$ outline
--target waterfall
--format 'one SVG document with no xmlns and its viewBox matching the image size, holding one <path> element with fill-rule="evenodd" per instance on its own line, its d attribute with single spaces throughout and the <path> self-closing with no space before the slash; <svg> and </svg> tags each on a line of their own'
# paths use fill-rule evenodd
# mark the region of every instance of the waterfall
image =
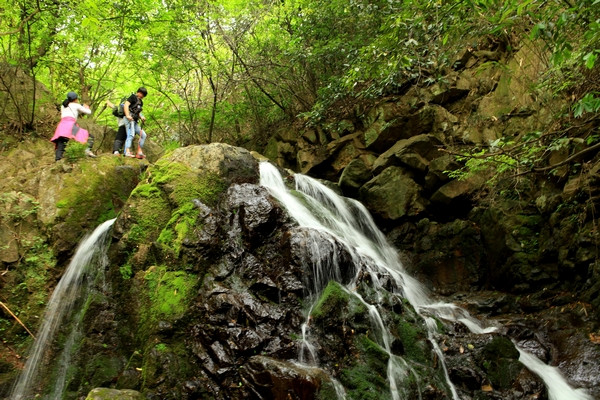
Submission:
<svg viewBox="0 0 600 400">
<path fill-rule="evenodd" d="M 300 174 L 295 174 L 296 192 L 288 190 L 277 168 L 267 162 L 261 162 L 260 167 L 260 183 L 285 207 L 292 218 L 311 234 L 316 245 L 343 245 L 352 258 L 354 265 L 360 265 L 369 273 L 374 290 L 381 295 L 383 291 L 379 276 L 391 277 L 394 285 L 393 294 L 408 300 L 417 312 L 424 320 L 429 332 L 428 338 L 441 363 L 448 386 L 454 400 L 459 400 L 458 394 L 449 376 L 444 360 L 444 355 L 436 341 L 434 335 L 436 325 L 434 317 L 442 320 L 462 323 L 473 333 L 484 334 L 496 331 L 500 327 L 484 324 L 471 316 L 467 311 L 453 304 L 434 301 L 424 286 L 406 272 L 399 258 L 397 250 L 389 245 L 383 233 L 378 229 L 366 208 L 357 201 L 339 196 L 335 192 L 316 180 Z M 405 361 L 393 354 L 390 348 L 390 331 L 384 326 L 379 311 L 379 304 L 370 304 L 352 289 L 359 278 L 357 270 L 356 276 L 346 287 L 349 294 L 358 298 L 368 309 L 373 331 L 377 333 L 377 343 L 389 354 L 388 369 L 388 379 L 392 400 L 402 399 L 400 384 L 411 371 Z M 519 361 L 540 377 L 547 385 L 550 399 L 573 400 L 592 400 L 583 390 L 571 388 L 556 368 L 544 364 L 534 356 L 519 349 L 520 356 Z M 329 279 L 339 280 L 335 259 L 325 263 L 317 250 L 302 264 L 312 272 L 313 282 L 305 284 L 309 291 L 309 298 L 313 303 L 308 312 L 307 318 L 316 300 Z M 299 359 L 305 362 L 307 353 L 310 361 L 317 362 L 314 347 L 310 342 L 309 330 L 305 322 L 302 328 L 302 346 Z M 313 269 L 324 269 L 317 272 Z"/>
<path fill-rule="evenodd" d="M 45 366 L 44 358 L 48 356 L 48 352 L 53 344 L 54 338 L 61 327 L 75 311 L 78 315 L 84 310 L 74 310 L 74 304 L 88 292 L 92 284 L 94 272 L 103 272 L 106 265 L 105 245 L 107 234 L 116 219 L 112 219 L 103 223 L 81 241 L 70 263 L 55 289 L 46 308 L 42 322 L 24 368 L 15 384 L 9 397 L 12 400 L 23 400 L 33 398 L 41 398 L 35 393 L 42 379 L 48 376 L 41 368 Z M 68 335 L 62 355 L 58 358 L 59 362 L 51 389 L 50 399 L 61 399 L 64 389 L 67 368 L 70 360 L 70 349 L 77 336 L 77 330 L 75 326 Z M 91 279 L 84 280 L 86 273 Z"/>
</svg>

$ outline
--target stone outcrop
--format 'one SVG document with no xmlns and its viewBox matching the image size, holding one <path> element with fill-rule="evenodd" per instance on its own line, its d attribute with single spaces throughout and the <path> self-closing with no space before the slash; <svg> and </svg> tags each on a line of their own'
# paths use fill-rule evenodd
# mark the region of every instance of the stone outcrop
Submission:
<svg viewBox="0 0 600 400">
<path fill-rule="evenodd" d="M 66 160 L 54 162 L 53 145 L 44 140 L 23 143 L 15 148 L 0 154 L 0 259 L 3 268 L 0 274 L 0 296 L 3 302 L 29 330 L 35 332 L 38 326 L 50 293 L 67 266 L 67 261 L 84 235 L 92 230 L 100 223 L 116 216 L 126 202 L 147 164 L 138 160 L 128 160 L 106 155 L 95 159 L 84 159 L 71 163 Z M 23 361 L 23 349 L 28 341 L 27 333 L 6 309 L 0 311 L 1 332 L 6 345 L 0 352 L 0 357 L 7 362 L 0 372 L 0 394 L 9 384 Z"/>
</svg>

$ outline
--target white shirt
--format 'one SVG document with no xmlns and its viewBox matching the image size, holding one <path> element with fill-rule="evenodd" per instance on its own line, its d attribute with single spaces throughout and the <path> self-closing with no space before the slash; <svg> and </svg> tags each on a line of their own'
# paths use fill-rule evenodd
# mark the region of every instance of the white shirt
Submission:
<svg viewBox="0 0 600 400">
<path fill-rule="evenodd" d="M 91 114 L 91 110 L 89 108 L 83 107 L 80 103 L 70 102 L 67 107 L 62 106 L 61 109 L 61 118 L 69 117 L 73 117 L 77 120 L 79 113 L 86 114 Z"/>
</svg>

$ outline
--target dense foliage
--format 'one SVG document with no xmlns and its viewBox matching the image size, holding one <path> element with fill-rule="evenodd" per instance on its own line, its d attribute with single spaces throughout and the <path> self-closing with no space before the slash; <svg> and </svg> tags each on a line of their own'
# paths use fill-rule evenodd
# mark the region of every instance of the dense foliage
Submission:
<svg viewBox="0 0 600 400">
<path fill-rule="evenodd" d="M 468 45 L 475 48 L 486 42 L 509 48 L 525 38 L 544 41 L 549 51 L 548 63 L 553 67 L 546 81 L 556 95 L 571 93 L 575 117 L 598 112 L 600 83 L 597 72 L 600 49 L 600 5 L 598 0 L 528 0 L 524 1 L 476 0 L 447 1 L 411 0 L 218 0 L 177 0 L 166 2 L 154 0 L 99 1 L 27 0 L 12 1 L 0 0 L 0 89 L 3 119 L 10 121 L 10 127 L 20 132 L 35 131 L 35 115 L 41 96 L 35 80 L 43 82 L 57 104 L 67 90 L 76 90 L 95 110 L 94 118 L 109 124 L 114 123 L 104 105 L 105 99 L 115 102 L 142 84 L 150 89 L 146 109 L 154 139 L 184 144 L 223 141 L 240 144 L 252 139 L 265 140 L 269 126 L 301 116 L 313 123 L 349 112 L 357 103 L 401 91 L 409 84 L 431 84 L 441 80 Z M 25 91 L 9 77 L 23 73 L 34 90 Z"/>
</svg>

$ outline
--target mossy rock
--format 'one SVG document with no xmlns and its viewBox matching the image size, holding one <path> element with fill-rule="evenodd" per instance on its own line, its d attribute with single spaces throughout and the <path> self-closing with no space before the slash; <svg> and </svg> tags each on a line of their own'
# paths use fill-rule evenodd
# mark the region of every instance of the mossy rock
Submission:
<svg viewBox="0 0 600 400">
<path fill-rule="evenodd" d="M 124 389 L 126 390 L 121 390 L 106 388 L 95 388 L 90 392 L 86 398 L 86 400 L 143 400 L 144 398 L 141 393 L 134 390 Z"/>
<path fill-rule="evenodd" d="M 190 302 L 193 292 L 193 288 L 198 284 L 198 276 L 181 271 L 168 271 L 164 265 L 158 267 L 153 267 L 142 273 L 146 285 L 147 295 L 149 301 L 148 318 L 155 320 L 174 320 L 183 316 Z"/>
<path fill-rule="evenodd" d="M 86 370 L 85 374 L 87 382 L 93 387 L 98 386 L 108 385 L 117 379 L 123 367 L 122 360 L 109 354 L 96 354 L 90 361 L 86 363 Z"/>
<path fill-rule="evenodd" d="M 131 192 L 138 182 L 140 173 L 140 165 L 128 165 L 132 160 L 126 161 L 116 157 L 101 157 L 91 160 L 83 160 L 74 164 L 70 170 L 66 173 L 60 171 L 57 165 L 48 171 L 44 171 L 41 176 L 39 199 L 41 207 L 40 220 L 45 224 L 54 225 L 52 230 L 56 237 L 54 247 L 57 251 L 68 251 L 78 242 L 85 231 L 91 230 L 102 222 L 115 217 L 125 204 Z"/>
<path fill-rule="evenodd" d="M 312 319 L 316 322 L 323 323 L 336 322 L 331 319 L 333 315 L 337 316 L 336 321 L 345 320 L 353 320 L 356 316 L 365 314 L 368 312 L 366 307 L 354 296 L 350 294 L 336 281 L 330 281 L 323 291 L 318 301 L 314 307 L 311 314 Z"/>
<path fill-rule="evenodd" d="M 492 339 L 492 341 L 485 346 L 482 352 L 483 359 L 481 363 L 493 387 L 499 389 L 506 389 L 510 388 L 523 368 L 522 364 L 519 363 L 519 353 L 512 342 L 507 337 L 497 336 Z"/>
<path fill-rule="evenodd" d="M 358 335 L 354 341 L 358 354 L 352 358 L 352 361 L 348 367 L 341 370 L 340 379 L 347 391 L 347 398 L 352 399 L 371 400 L 390 399 L 391 397 L 389 386 L 387 382 L 387 364 L 389 357 L 387 352 L 365 335 Z"/>
<path fill-rule="evenodd" d="M 178 162 L 161 159 L 146 172 L 145 180 L 136 187 L 132 192 L 125 211 L 124 223 L 128 226 L 125 236 L 127 241 L 134 245 L 139 245 L 157 240 L 169 250 L 178 255 L 180 247 L 190 229 L 195 223 L 198 212 L 194 202 L 198 201 L 211 206 L 215 205 L 226 188 L 226 182 L 218 176 L 211 172 L 194 172 L 187 166 Z"/>
<path fill-rule="evenodd" d="M 208 174 L 218 177 L 228 183 L 257 183 L 259 178 L 257 162 L 248 150 L 221 143 L 211 143 L 213 144 L 190 146 L 176 149 L 170 154 L 161 159 L 162 162 L 170 163 L 174 162 L 182 164 L 189 168 L 193 173 Z"/>
</svg>

